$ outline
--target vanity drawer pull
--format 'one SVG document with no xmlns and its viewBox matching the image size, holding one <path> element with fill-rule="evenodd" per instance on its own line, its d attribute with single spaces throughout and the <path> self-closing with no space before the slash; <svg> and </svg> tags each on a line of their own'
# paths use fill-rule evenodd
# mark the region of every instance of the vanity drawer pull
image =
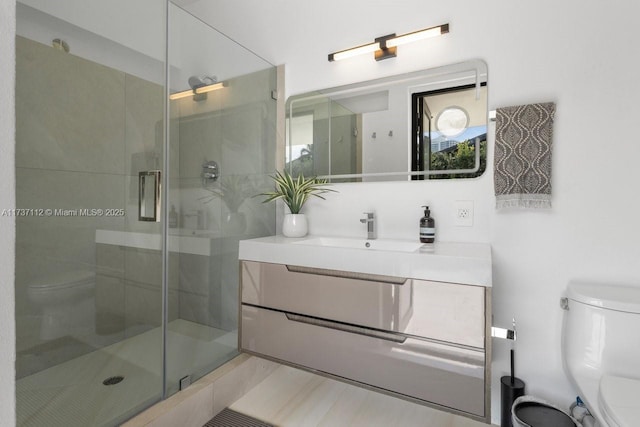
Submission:
<svg viewBox="0 0 640 427">
<path fill-rule="evenodd" d="M 328 328 L 366 336 L 380 339 L 397 343 L 404 343 L 408 337 L 402 335 L 390 332 L 386 332 L 368 328 L 330 321 L 323 319 L 302 315 L 290 313 L 284 313 L 289 320 L 306 324 Z"/>
<path fill-rule="evenodd" d="M 306 274 L 311 274 L 343 278 L 370 281 L 398 285 L 402 285 L 406 283 L 408 279 L 399 277 L 391 276 L 378 275 L 363 273 L 326 269 L 300 266 L 286 265 L 287 271 Z"/>
</svg>

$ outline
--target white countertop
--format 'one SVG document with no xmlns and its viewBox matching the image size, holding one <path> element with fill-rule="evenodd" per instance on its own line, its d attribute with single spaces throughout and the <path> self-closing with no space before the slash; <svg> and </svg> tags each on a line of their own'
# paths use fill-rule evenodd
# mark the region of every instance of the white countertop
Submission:
<svg viewBox="0 0 640 427">
<path fill-rule="evenodd" d="M 306 245 L 304 241 L 324 237 L 311 235 L 301 238 L 288 238 L 280 235 L 240 241 L 239 252 L 239 259 L 244 260 L 293 265 L 410 278 L 492 287 L 492 262 L 490 245 L 481 243 L 438 242 L 424 245 L 415 251 L 409 252 L 328 246 Z"/>
<path fill-rule="evenodd" d="M 96 243 L 123 246 L 142 249 L 161 250 L 162 240 L 161 234 L 157 233 L 147 233 L 109 230 L 96 230 Z M 176 252 L 207 256 L 212 255 L 211 240 L 216 236 L 205 234 L 203 230 L 202 235 L 189 235 L 185 234 L 175 235 L 170 234 L 168 244 L 170 252 Z"/>
</svg>

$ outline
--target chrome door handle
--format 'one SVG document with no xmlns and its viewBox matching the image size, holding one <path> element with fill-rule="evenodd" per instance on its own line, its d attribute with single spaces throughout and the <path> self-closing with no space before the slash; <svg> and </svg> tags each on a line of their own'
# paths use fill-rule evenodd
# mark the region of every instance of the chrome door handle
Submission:
<svg viewBox="0 0 640 427">
<path fill-rule="evenodd" d="M 139 172 L 139 190 L 138 217 L 139 221 L 160 222 L 161 194 L 161 171 L 157 170 L 152 171 L 145 171 Z"/>
</svg>

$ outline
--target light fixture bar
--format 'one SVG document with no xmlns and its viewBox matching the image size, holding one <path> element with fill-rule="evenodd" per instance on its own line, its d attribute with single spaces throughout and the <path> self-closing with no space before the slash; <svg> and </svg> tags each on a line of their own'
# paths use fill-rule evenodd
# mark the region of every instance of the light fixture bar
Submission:
<svg viewBox="0 0 640 427">
<path fill-rule="evenodd" d="M 352 57 L 357 55 L 375 52 L 375 58 L 377 61 L 390 58 L 396 56 L 396 47 L 400 45 L 438 36 L 449 32 L 449 23 L 401 35 L 397 36 L 394 34 L 377 38 L 372 43 L 332 53 L 328 55 L 328 60 L 331 62 Z"/>
<path fill-rule="evenodd" d="M 187 90 L 179 92 L 174 93 L 169 96 L 169 100 L 175 100 L 197 95 L 221 89 L 226 86 L 225 82 L 219 82 L 214 84 L 199 86 L 192 90 Z"/>
<path fill-rule="evenodd" d="M 170 100 L 175 100 L 184 98 L 195 95 L 193 90 L 189 89 L 191 90 L 187 90 L 171 94 L 169 97 Z"/>
<path fill-rule="evenodd" d="M 387 47 L 393 47 L 408 43 L 438 36 L 449 32 L 449 24 L 442 25 L 402 35 L 389 39 L 386 43 Z"/>
<path fill-rule="evenodd" d="M 327 59 L 331 62 L 339 60 L 348 58 L 362 54 L 373 52 L 380 49 L 380 44 L 381 43 L 377 42 L 372 43 L 360 46 L 329 54 Z"/>
<path fill-rule="evenodd" d="M 195 91 L 196 94 L 200 94 L 209 92 L 221 89 L 226 86 L 224 82 L 220 82 L 212 84 L 203 86 L 201 86 L 196 88 Z"/>
</svg>

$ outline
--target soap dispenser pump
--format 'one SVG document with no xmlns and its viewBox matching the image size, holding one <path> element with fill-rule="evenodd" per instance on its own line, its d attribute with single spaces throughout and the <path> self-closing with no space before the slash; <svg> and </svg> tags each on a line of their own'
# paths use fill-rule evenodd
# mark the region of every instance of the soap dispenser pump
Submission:
<svg viewBox="0 0 640 427">
<path fill-rule="evenodd" d="M 430 215 L 429 206 L 421 206 L 426 209 L 424 211 L 424 216 L 420 220 L 420 242 L 425 243 L 433 243 L 435 240 L 435 220 Z"/>
</svg>

